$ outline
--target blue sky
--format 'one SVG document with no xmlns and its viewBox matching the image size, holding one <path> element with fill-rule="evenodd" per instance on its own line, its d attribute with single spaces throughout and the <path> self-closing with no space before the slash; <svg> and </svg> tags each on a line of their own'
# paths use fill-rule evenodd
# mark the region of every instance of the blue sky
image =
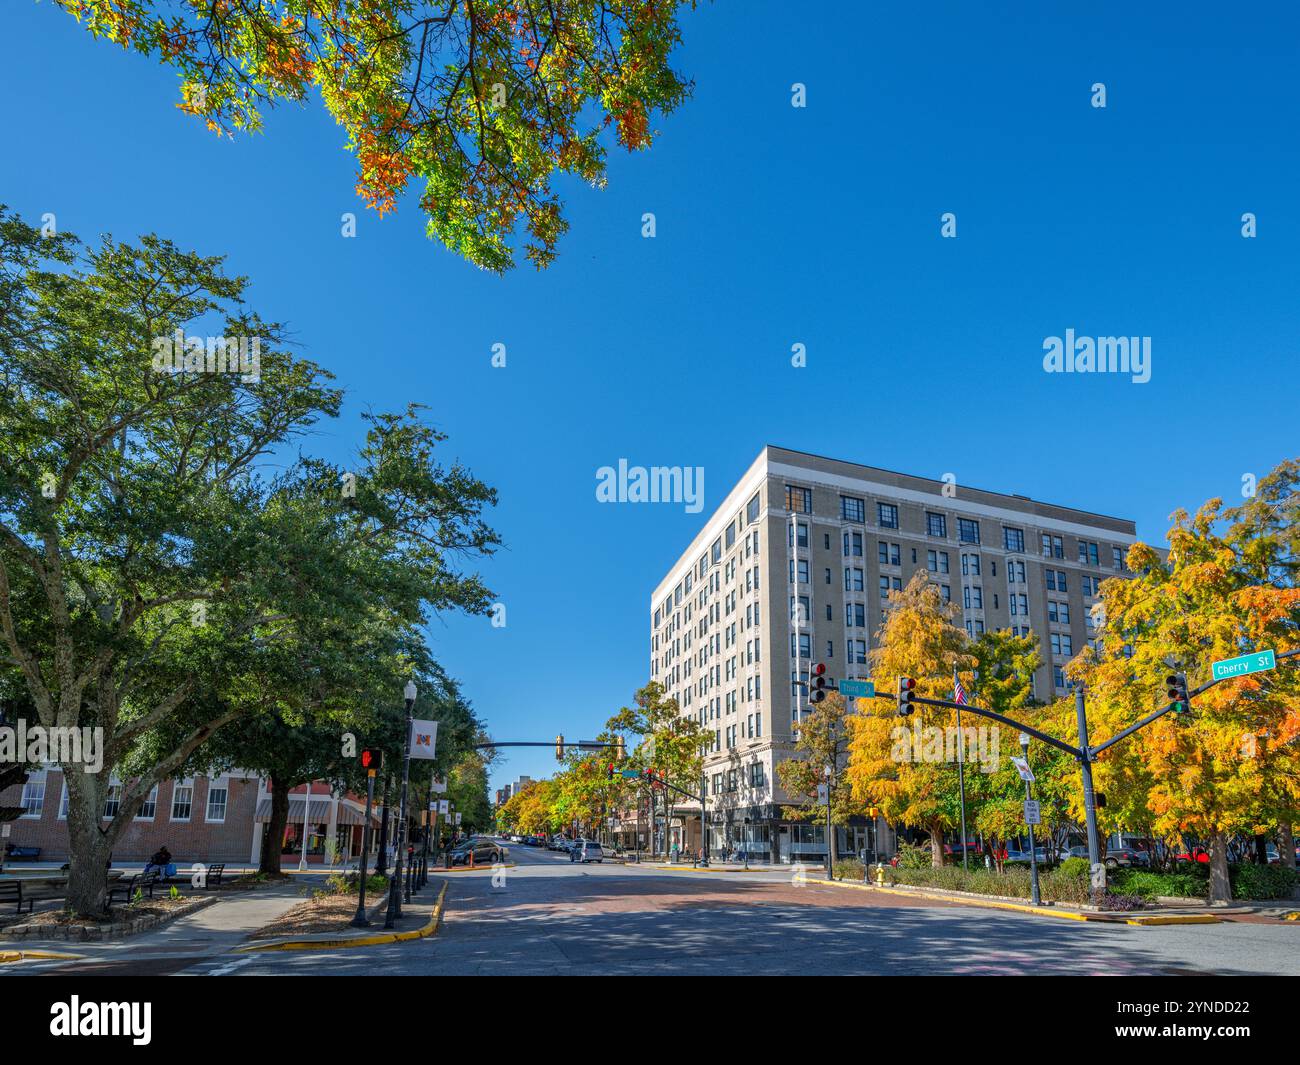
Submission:
<svg viewBox="0 0 1300 1065">
<path fill-rule="evenodd" d="M 90 37 L 52 5 L 13 1 L 2 16 L 0 87 L 7 146 L 0 160 L 0 199 L 33 220 L 48 211 L 84 238 L 155 231 L 207 253 L 228 253 L 230 269 L 253 278 L 252 304 L 292 325 L 304 352 L 335 372 L 348 391 L 347 412 L 310 443 L 317 452 L 344 460 L 362 432 L 357 412 L 425 402 L 455 455 L 501 492 L 494 518 L 508 545 L 483 571 L 509 612 L 506 629 L 452 616 L 431 627 L 433 645 L 499 740 L 588 736 L 646 680 L 649 593 L 703 520 L 675 505 L 601 506 L 595 500 L 596 468 L 617 463 L 704 466 L 707 515 L 766 442 L 1135 518 L 1141 536 L 1161 542 L 1173 508 L 1240 492 L 1241 479 L 1295 454 L 1300 221 L 1294 47 L 1300 18 L 1277 5 L 1125 4 L 872 5 L 846 19 L 761 0 L 718 2 L 686 16 L 677 66 L 697 82 L 694 100 L 656 125 L 663 135 L 649 154 L 611 150 L 608 189 L 565 186 L 571 229 L 551 270 L 492 277 L 427 240 L 413 199 L 381 222 L 355 200 L 353 160 L 319 106 L 274 112 L 264 135 L 220 141 L 177 110 L 174 74 Z M 1152 337 L 1152 380 L 1043 373 L 1042 341 L 1065 333 Z M 552 772 L 553 755 L 539 750 L 508 755 L 492 782 Z M 356 239 L 338 236 L 343 211 L 359 215 Z M 940 214 L 957 214 L 958 238 L 940 239 Z M 1240 216 L 1256 213 L 1259 237 L 1242 239 Z M 1090 107 L 1092 83 L 1107 84 L 1107 109 Z M 791 344 L 806 344 L 808 367 L 790 367 Z M 792 83 L 807 85 L 807 108 L 790 107 Z M 507 368 L 489 366 L 494 343 L 507 345 Z M 657 237 L 640 237 L 645 211 L 657 215 Z"/>
</svg>

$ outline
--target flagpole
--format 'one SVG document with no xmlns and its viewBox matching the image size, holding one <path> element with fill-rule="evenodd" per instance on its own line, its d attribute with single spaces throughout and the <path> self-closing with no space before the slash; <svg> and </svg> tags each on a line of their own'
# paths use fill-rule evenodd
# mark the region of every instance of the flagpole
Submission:
<svg viewBox="0 0 1300 1065">
<path fill-rule="evenodd" d="M 957 743 L 959 778 L 959 789 L 961 824 L 961 839 L 963 862 L 963 870 L 968 871 L 966 812 L 964 784 L 964 733 L 962 729 L 960 706 L 956 712 L 958 732 Z M 959 702 L 964 701 L 957 698 L 959 680 L 956 668 L 954 666 L 953 677 L 954 701 Z"/>
</svg>

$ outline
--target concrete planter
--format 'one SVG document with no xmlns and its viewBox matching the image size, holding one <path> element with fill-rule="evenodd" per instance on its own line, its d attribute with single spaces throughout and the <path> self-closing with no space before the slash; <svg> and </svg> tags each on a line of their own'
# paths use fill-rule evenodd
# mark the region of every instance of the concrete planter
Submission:
<svg viewBox="0 0 1300 1065">
<path fill-rule="evenodd" d="M 164 914 L 142 914 L 130 917 L 124 921 L 102 926 L 80 925 L 56 925 L 32 923 L 12 925 L 0 932 L 0 941 L 45 940 L 60 940 L 80 942 L 91 942 L 126 938 L 144 931 L 163 925 L 216 903 L 218 896 L 212 895 L 192 899 Z"/>
</svg>

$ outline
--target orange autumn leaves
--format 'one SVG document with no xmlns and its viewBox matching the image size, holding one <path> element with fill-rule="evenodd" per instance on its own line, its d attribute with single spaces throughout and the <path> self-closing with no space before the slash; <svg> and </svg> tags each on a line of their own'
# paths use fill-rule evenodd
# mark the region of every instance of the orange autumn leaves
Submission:
<svg viewBox="0 0 1300 1065">
<path fill-rule="evenodd" d="M 686 0 L 571 0 L 547 5 L 521 0 L 485 0 L 448 4 L 414 0 L 297 0 L 283 5 L 219 0 L 194 8 L 161 0 L 54 0 L 95 35 L 155 56 L 182 76 L 182 108 L 221 134 L 262 129 L 262 110 L 286 99 L 301 103 L 314 86 L 357 159 L 356 193 L 380 216 L 394 210 L 413 179 L 426 183 L 418 201 L 427 218 L 427 233 L 480 267 L 499 272 L 514 266 L 516 229 L 523 233 L 523 255 L 540 268 L 550 264 L 567 225 L 554 184 L 562 173 L 601 188 L 605 175 L 604 129 L 613 126 L 613 141 L 629 150 L 647 149 L 653 141 L 652 116 L 674 111 L 688 97 L 691 85 L 670 66 L 669 57 L 680 41 L 676 15 Z"/>
</svg>

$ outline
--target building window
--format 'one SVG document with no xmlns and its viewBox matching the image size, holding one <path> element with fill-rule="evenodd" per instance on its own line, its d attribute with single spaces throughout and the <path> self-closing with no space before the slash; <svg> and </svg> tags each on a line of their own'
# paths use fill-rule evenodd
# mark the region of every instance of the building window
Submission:
<svg viewBox="0 0 1300 1065">
<path fill-rule="evenodd" d="M 786 509 L 791 512 L 811 514 L 811 489 L 792 485 L 786 485 Z"/>
<path fill-rule="evenodd" d="M 191 811 L 193 792 L 192 786 L 178 783 L 174 787 L 173 792 L 171 816 L 171 821 L 190 821 Z"/>
<path fill-rule="evenodd" d="M 1041 536 L 1042 554 L 1046 557 L 1064 558 L 1063 541 L 1061 537 L 1044 533 Z"/>
<path fill-rule="evenodd" d="M 845 520 L 861 523 L 865 523 L 865 500 L 855 497 L 841 496 L 841 517 Z"/>
<path fill-rule="evenodd" d="M 1066 686 L 1064 672 L 1062 666 L 1053 666 L 1053 673 L 1054 687 L 1059 690 L 1063 690 Z"/>
<path fill-rule="evenodd" d="M 863 553 L 863 534 L 859 532 L 852 532 L 846 531 L 843 535 L 843 553 L 845 557 L 862 557 Z"/>
<path fill-rule="evenodd" d="M 794 546 L 796 539 L 795 529 L 797 526 L 797 546 L 802 547 L 808 547 L 808 526 L 806 523 L 798 522 L 788 528 L 788 533 L 787 537 L 789 545 Z"/>
<path fill-rule="evenodd" d="M 947 534 L 946 529 L 946 517 L 944 514 L 932 512 L 926 512 L 927 528 L 927 532 L 930 536 L 942 538 L 946 538 Z"/>
<path fill-rule="evenodd" d="M 881 528 L 897 529 L 899 527 L 898 522 L 898 509 L 896 505 L 881 502 L 877 504 L 878 512 L 878 522 Z"/>
<path fill-rule="evenodd" d="M 901 591 L 901 579 L 897 577 L 891 578 L 887 576 L 881 576 L 879 580 L 880 598 L 887 601 L 891 587 L 896 591 Z"/>
<path fill-rule="evenodd" d="M 756 495 L 748 502 L 746 514 L 748 523 L 752 524 L 757 521 L 760 510 L 760 495 L 756 493 Z"/>
<path fill-rule="evenodd" d="M 158 785 L 154 785 L 149 794 L 144 801 L 137 816 L 137 820 L 153 820 L 156 815 L 158 789 Z"/>
<path fill-rule="evenodd" d="M 792 656 L 796 656 L 800 658 L 807 659 L 811 659 L 811 634 L 807 633 L 801 633 L 799 634 L 792 634 L 791 641 L 791 650 Z M 796 638 L 797 640 L 797 651 L 796 648 Z"/>
<path fill-rule="evenodd" d="M 901 563 L 901 549 L 899 544 L 892 544 L 882 541 L 878 541 L 878 558 L 881 565 L 899 566 Z"/>
<path fill-rule="evenodd" d="M 41 818 L 43 811 L 45 792 L 45 780 L 29 780 L 24 784 L 21 802 L 24 812 L 21 816 L 25 818 Z"/>
<path fill-rule="evenodd" d="M 122 794 L 122 784 L 118 784 L 110 784 L 102 813 L 103 819 L 112 819 L 118 815 Z"/>
<path fill-rule="evenodd" d="M 945 574 L 949 573 L 949 556 L 947 552 L 936 551 L 932 549 L 927 552 L 928 566 L 929 571 L 933 574 Z"/>
<path fill-rule="evenodd" d="M 946 604 L 951 602 L 951 586 L 946 584 L 940 586 L 941 594 L 944 603 Z"/>
<path fill-rule="evenodd" d="M 1023 553 L 1024 549 L 1024 533 L 1022 529 L 1010 527 L 1004 527 L 1004 549 L 1010 552 Z"/>
<path fill-rule="evenodd" d="M 845 591 L 862 591 L 864 588 L 864 571 L 860 568 L 856 568 L 845 567 L 844 572 L 844 581 Z"/>
<path fill-rule="evenodd" d="M 205 820 L 209 822 L 225 822 L 228 793 L 228 788 L 224 786 L 209 785 Z"/>
<path fill-rule="evenodd" d="M 765 787 L 765 773 L 764 764 L 760 762 L 750 763 L 750 786 L 754 788 L 761 788 Z"/>
<path fill-rule="evenodd" d="M 1078 545 L 1079 559 L 1079 563 L 1090 564 L 1094 566 L 1099 565 L 1099 547 L 1097 543 L 1091 542 L 1079 541 Z"/>
<path fill-rule="evenodd" d="M 1112 547 L 1113 568 L 1119 571 L 1124 571 L 1126 567 L 1125 559 L 1123 549 L 1119 547 Z"/>
<path fill-rule="evenodd" d="M 978 521 L 969 519 L 959 518 L 958 521 L 959 541 L 965 543 L 980 544 L 980 533 Z"/>
<path fill-rule="evenodd" d="M 977 554 L 971 554 L 963 553 L 961 557 L 962 575 L 973 575 L 977 576 L 981 574 L 980 556 Z"/>
<path fill-rule="evenodd" d="M 1019 560 L 1008 560 L 1007 564 L 1008 584 L 1022 583 L 1026 583 L 1025 568 L 1024 562 Z"/>
</svg>

